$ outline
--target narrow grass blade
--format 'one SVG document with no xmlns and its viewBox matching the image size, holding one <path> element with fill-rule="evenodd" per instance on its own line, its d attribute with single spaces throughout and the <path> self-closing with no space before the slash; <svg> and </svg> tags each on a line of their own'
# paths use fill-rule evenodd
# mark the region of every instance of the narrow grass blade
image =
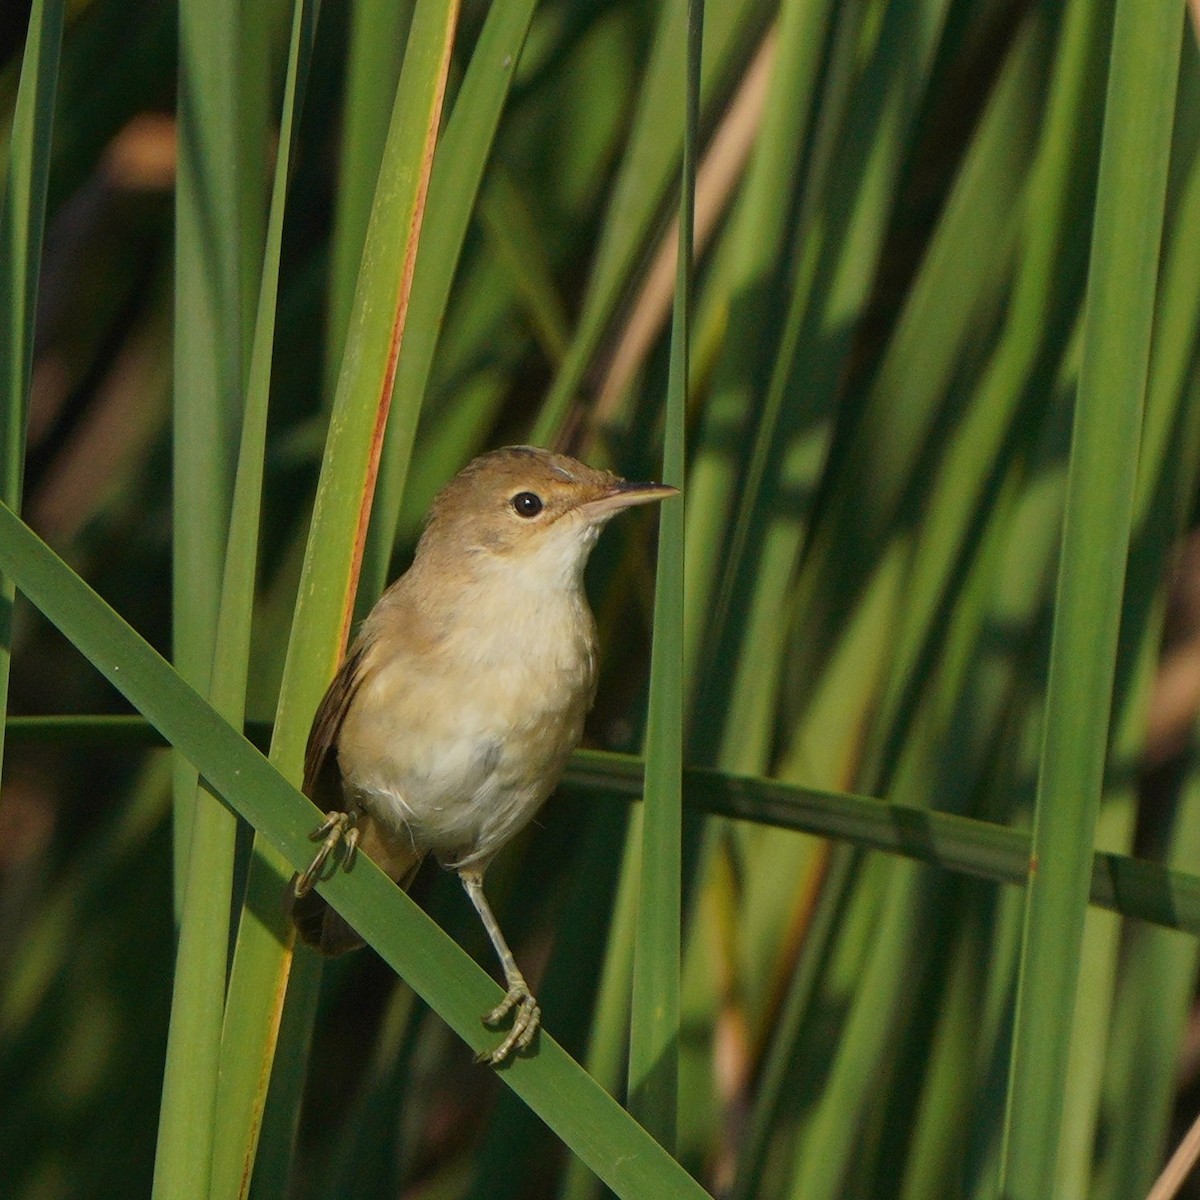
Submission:
<svg viewBox="0 0 1200 1200">
<path fill-rule="evenodd" d="M 27 408 L 33 357 L 33 344 L 46 206 L 51 144 L 64 15 L 64 0 L 35 0 L 31 6 L 11 131 L 8 138 L 8 164 L 0 183 L 0 369 L 0 400 L 4 411 L 0 423 L 0 499 L 16 511 L 20 509 L 24 471 Z M 14 590 L 9 580 L 0 577 L 0 698 L 7 700 Z M 0 730 L 0 761 L 3 757 L 4 741 Z"/>
<path fill-rule="evenodd" d="M 1069 1039 L 1093 839 L 1103 777 L 1117 637 L 1133 502 L 1182 28 L 1182 15 L 1170 5 L 1148 10 L 1134 0 L 1119 0 L 1116 12 L 1089 281 L 1082 370 L 1077 399 L 1058 590 L 1014 1032 L 1000 1189 L 1007 1200 L 1042 1197 L 1053 1193 Z"/>
<path fill-rule="evenodd" d="M 330 252 L 329 291 L 324 349 L 327 397 L 331 402 L 336 389 L 374 195 L 415 0 L 355 0 L 349 6 L 350 40 L 337 176 L 336 207 Z"/>
<path fill-rule="evenodd" d="M 0 465 L 4 502 L 13 508 L 19 504 L 23 477 L 26 413 L 33 358 L 33 346 L 54 114 L 54 104 L 61 48 L 64 10 L 63 0 L 36 0 L 31 7 L 11 132 L 7 141 L 8 156 L 0 197 L 0 298 L 5 319 L 0 326 L 0 377 L 6 414 L 2 425 L 3 447 Z"/>
<path fill-rule="evenodd" d="M 608 947 L 598 984 L 595 1008 L 585 1063 L 590 1076 L 618 1099 L 624 1096 L 634 948 L 635 944 L 642 840 L 640 808 L 634 807 L 626 824 L 621 866 L 611 913 Z M 561 1191 L 561 1200 L 593 1200 L 603 1194 L 598 1179 L 578 1160 L 569 1164 Z"/>
<path fill-rule="evenodd" d="M 364 554 L 361 595 L 365 604 L 373 603 L 386 585 L 416 430 L 456 270 L 483 174 L 536 4 L 534 0 L 497 0 L 490 8 L 446 125 L 429 181 L 429 205 L 413 277 L 409 316 L 410 334 L 400 346 L 396 370 L 396 390 L 399 400 L 385 436 L 373 517 Z"/>
<path fill-rule="evenodd" d="M 1162 694 L 1164 627 L 1169 604 L 1168 587 L 1178 547 L 1186 538 L 1191 500 L 1196 492 L 1200 414 L 1185 383 L 1195 357 L 1197 322 L 1200 312 L 1188 247 L 1196 240 L 1196 61 L 1188 45 L 1174 121 L 1168 199 L 1140 448 L 1132 541 L 1127 569 L 1115 678 L 1109 756 L 1111 763 L 1136 762 L 1143 753 L 1153 697 Z M 1186 1009 L 1179 995 L 1179 979 L 1193 977 L 1196 956 L 1178 939 L 1141 925 L 1127 930 L 1121 924 L 1089 912 L 1084 939 L 1056 1187 L 1061 1195 L 1093 1193 L 1098 1143 L 1108 1150 L 1101 1160 L 1110 1173 L 1127 1171 L 1116 1152 L 1137 1163 L 1147 1148 L 1161 1144 Z M 1097 830 L 1097 844 L 1108 850 L 1131 850 L 1140 818 L 1138 781 L 1119 768 L 1106 781 Z M 1131 1094 L 1140 1079 L 1148 1082 L 1140 1103 L 1118 1123 L 1105 1110 L 1106 1076 L 1136 1049 L 1137 1061 L 1124 1060 Z M 1129 1187 L 1129 1194 L 1143 1194 L 1149 1178 Z"/>
<path fill-rule="evenodd" d="M 666 1147 L 674 1148 L 677 1126 L 682 884 L 683 627 L 684 515 L 682 504 L 668 501 L 661 514 L 646 750 L 646 790 L 638 923 L 634 960 L 632 1015 L 628 1092 L 631 1110 Z M 667 398 L 663 481 L 683 485 L 693 262 L 693 221 L 704 0 L 689 0 L 687 18 L 687 59 L 683 95 L 684 126 L 679 215 L 679 244 Z"/>
<path fill-rule="evenodd" d="M 1143 468 L 1152 462 L 1159 479 L 1152 492 L 1155 507 L 1139 509 L 1137 542 L 1154 547 L 1177 537 L 1193 502 L 1200 449 L 1200 396 L 1194 358 L 1200 311 L 1190 250 L 1200 233 L 1200 61 L 1186 34 L 1172 163 L 1177 199 L 1164 248 L 1142 451 Z M 1105 1091 L 1107 1110 L 1118 1113 L 1092 1192 L 1097 1200 L 1118 1200 L 1125 1195 L 1145 1195 L 1161 1162 L 1175 1098 L 1179 1048 L 1190 1013 L 1198 955 L 1197 941 L 1144 925 L 1127 931 L 1122 979 L 1116 998 Z M 1200 825 L 1194 749 L 1170 805 L 1163 841 L 1162 861 L 1185 870 L 1200 860 Z M 1158 695 L 1164 694 L 1170 674 L 1169 655 L 1162 664 Z M 1171 419 L 1151 420 L 1162 407 L 1171 410 Z M 1126 1101 L 1136 1090 L 1143 1100 L 1135 1105 Z M 1144 553 L 1131 558 L 1131 572 Z"/>
<path fill-rule="evenodd" d="M 202 786 L 197 789 L 176 964 L 156 1159 L 155 1191 L 158 1195 L 207 1197 L 213 1145 L 233 887 L 236 817 Z M 298 95 L 311 51 L 313 6 L 304 0 L 295 4 L 274 185 L 225 562 L 209 692 L 214 707 L 236 727 L 244 721 L 270 381 L 283 220 Z"/>
<path fill-rule="evenodd" d="M 238 120 L 243 74 L 240 52 L 241 13 L 236 0 L 187 0 L 179 6 L 178 162 L 175 197 L 175 316 L 173 342 L 173 657 L 186 679 L 205 691 L 210 676 L 231 503 L 236 449 L 243 404 L 245 318 L 243 314 L 243 199 L 244 133 Z M 196 785 L 195 772 L 180 760 L 175 774 L 175 911 L 181 915 Z"/>
<path fill-rule="evenodd" d="M 710 769 L 684 769 L 684 803 L 691 811 L 848 841 L 863 847 L 885 851 L 999 883 L 1022 884 L 1026 880 L 1030 853 L 1029 833 L 984 820 L 857 795 L 794 785 L 774 780 L 734 775 Z M 1092 859 L 1089 896 L 1093 904 L 1170 929 L 1200 933 L 1200 876 L 1124 855 L 1098 852 Z M 564 786 L 588 792 L 639 798 L 643 788 L 642 761 L 632 756 L 590 751 L 575 753 L 564 779 Z M 942 802 L 939 797 L 930 797 L 933 806 Z"/>
<path fill-rule="evenodd" d="M 698 816 L 715 816 L 757 825 L 842 840 L 934 865 L 948 871 L 1001 883 L 1023 885 L 1027 874 L 1031 839 L 1026 832 L 982 820 L 849 793 L 828 791 L 710 769 L 687 767 L 684 772 L 683 805 Z M 1200 876 L 1185 870 L 1189 855 L 1175 855 L 1175 868 L 1124 854 L 1097 851 L 1092 862 L 1089 903 L 1164 929 L 1200 935 Z M 7 718 L 7 740 L 14 744 L 76 744 L 138 748 L 168 745 L 166 738 L 143 718 L 76 716 Z M 636 801 L 643 795 L 644 764 L 636 756 L 589 750 L 574 753 L 561 786 L 585 795 Z M 264 743 L 268 730 L 251 722 L 245 733 L 255 745 Z"/>
</svg>

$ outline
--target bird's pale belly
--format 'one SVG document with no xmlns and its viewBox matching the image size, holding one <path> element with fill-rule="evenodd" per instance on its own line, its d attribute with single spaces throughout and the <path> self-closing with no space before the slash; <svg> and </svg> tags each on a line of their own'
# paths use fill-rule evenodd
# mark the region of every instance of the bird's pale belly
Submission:
<svg viewBox="0 0 1200 1200">
<path fill-rule="evenodd" d="M 556 784 L 570 752 L 579 740 L 591 690 L 576 686 L 544 687 L 537 703 L 513 707 L 513 692 L 492 680 L 475 680 L 475 687 L 457 691 L 457 703 L 438 709 L 435 697 L 410 679 L 394 704 L 352 705 L 339 738 L 339 757 L 348 799 L 420 852 L 431 852 L 448 866 L 461 867 L 485 863 L 531 819 Z M 375 686 L 388 687 L 386 677 Z"/>
</svg>

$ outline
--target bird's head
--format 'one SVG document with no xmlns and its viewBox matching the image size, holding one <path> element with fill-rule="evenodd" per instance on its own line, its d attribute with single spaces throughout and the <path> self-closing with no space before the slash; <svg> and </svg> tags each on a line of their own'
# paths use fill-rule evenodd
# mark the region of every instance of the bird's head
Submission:
<svg viewBox="0 0 1200 1200">
<path fill-rule="evenodd" d="M 466 570 L 481 561 L 514 571 L 544 573 L 546 583 L 577 581 L 598 534 L 611 517 L 629 507 L 658 501 L 677 493 L 677 488 L 653 482 L 629 482 L 607 471 L 595 469 L 575 459 L 536 447 L 518 446 L 491 451 L 473 460 L 443 488 L 434 501 L 416 558 L 459 559 Z"/>
</svg>

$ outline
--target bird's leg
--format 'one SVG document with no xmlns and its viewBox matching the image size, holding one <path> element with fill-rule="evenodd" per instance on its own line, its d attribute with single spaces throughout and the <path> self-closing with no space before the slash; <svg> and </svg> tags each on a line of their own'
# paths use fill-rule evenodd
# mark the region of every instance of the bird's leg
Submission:
<svg viewBox="0 0 1200 1200">
<path fill-rule="evenodd" d="M 494 1051 L 477 1055 L 477 1061 L 497 1065 L 506 1059 L 512 1052 L 523 1050 L 530 1045 L 540 1024 L 540 1008 L 516 963 L 483 892 L 482 872 L 475 870 L 459 871 L 460 879 L 483 924 L 500 961 L 508 991 L 502 1002 L 482 1019 L 486 1025 L 496 1025 L 510 1012 L 514 1013 L 512 1027 L 502 1043 Z"/>
<path fill-rule="evenodd" d="M 351 866 L 357 847 L 359 832 L 355 825 L 356 813 L 332 811 L 326 814 L 326 819 L 310 836 L 311 841 L 322 841 L 320 846 L 306 870 L 297 876 L 293 885 L 293 893 L 297 899 L 307 894 L 321 877 L 325 863 L 340 843 L 344 846 L 342 866 L 346 870 Z"/>
</svg>

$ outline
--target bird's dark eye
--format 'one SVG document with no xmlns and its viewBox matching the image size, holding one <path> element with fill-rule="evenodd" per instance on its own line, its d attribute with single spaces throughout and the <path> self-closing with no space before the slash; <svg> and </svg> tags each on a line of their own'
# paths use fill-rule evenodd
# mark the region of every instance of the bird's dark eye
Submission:
<svg viewBox="0 0 1200 1200">
<path fill-rule="evenodd" d="M 543 509 L 544 505 L 542 499 L 533 492 L 522 492 L 513 496 L 510 503 L 516 513 L 520 516 L 526 518 L 536 517 Z"/>
</svg>

